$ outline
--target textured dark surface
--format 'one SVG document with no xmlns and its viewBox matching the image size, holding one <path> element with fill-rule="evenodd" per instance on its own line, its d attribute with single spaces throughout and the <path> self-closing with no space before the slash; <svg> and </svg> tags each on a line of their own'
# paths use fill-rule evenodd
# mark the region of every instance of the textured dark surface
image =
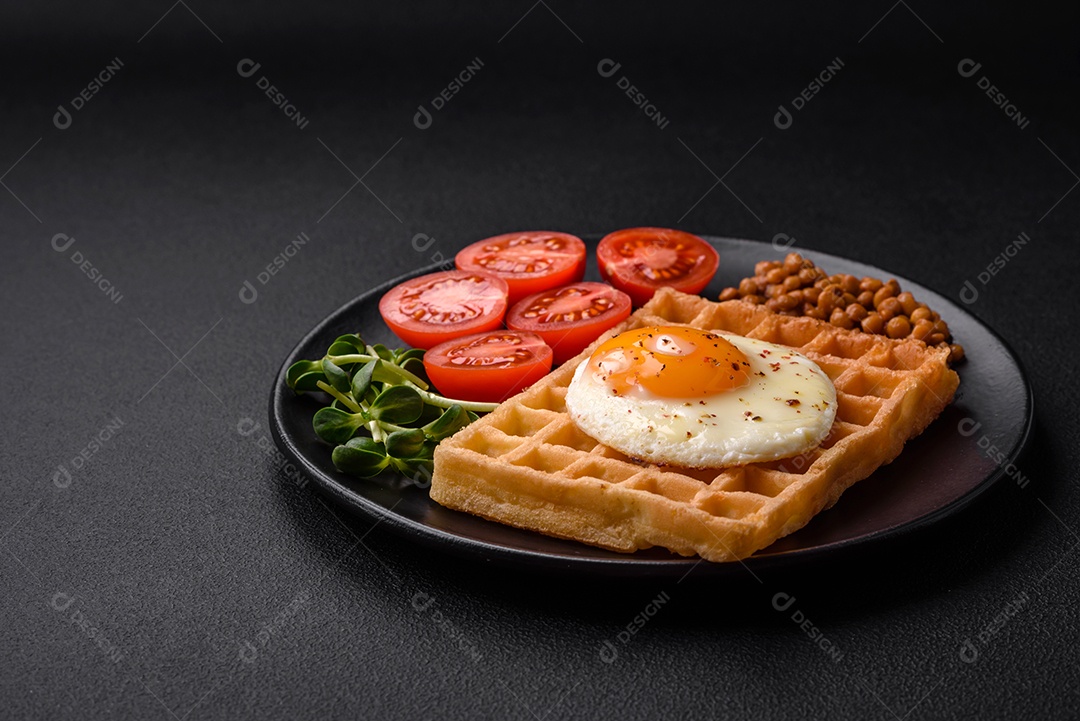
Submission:
<svg viewBox="0 0 1080 721">
<path fill-rule="evenodd" d="M 1073 331 L 1078 295 L 1055 278 L 1079 273 L 1077 175 L 1080 164 L 1074 20 L 1029 5 L 1005 10 L 888 3 L 839 11 L 803 4 L 752 11 L 663 6 L 592 12 L 554 2 L 519 7 L 493 3 L 466 10 L 343 8 L 275 4 L 219 9 L 195 3 L 160 8 L 29 6 L 4 10 L 0 215 L 4 410 L 0 533 L 1 705 L 10 717 L 236 718 L 255 717 L 646 718 L 684 709 L 697 715 L 868 718 L 1065 714 L 1080 703 L 1076 687 L 1080 503 Z M 1027 484 L 1005 481 L 952 522 L 858 558 L 722 583 L 613 584 L 495 572 L 439 556 L 341 516 L 281 471 L 262 447 L 269 385 L 283 355 L 324 315 L 364 289 L 491 233 L 541 226 L 595 232 L 636 224 L 672 225 L 707 233 L 768 240 L 782 232 L 807 246 L 888 267 L 955 298 L 968 280 L 980 291 L 970 308 L 1011 342 L 1032 376 L 1038 421 L 1032 452 L 1017 465 Z M 117 56 L 122 69 L 60 131 L 52 115 Z M 484 66 L 422 131 L 412 116 L 476 57 Z M 772 116 L 838 56 L 844 68 L 780 131 Z M 298 129 L 255 85 L 265 74 L 311 122 Z M 1031 120 L 1020 129 L 976 86 L 984 74 Z M 625 74 L 670 121 L 659 129 L 616 86 Z M 264 285 L 257 275 L 303 231 L 311 239 Z M 70 260 L 79 252 L 123 295 L 115 304 Z M 1031 239 L 983 286 L 977 276 L 1022 233 Z M 110 425 L 118 430 L 78 469 L 72 460 Z M 964 57 L 984 63 L 970 79 L 956 72 Z M 604 57 L 623 63 L 610 79 L 596 73 Z M 263 64 L 250 79 L 235 70 L 244 57 Z M 247 279 L 260 293 L 250 305 L 237 295 Z M 777 592 L 797 599 L 785 612 L 773 610 Z M 61 232 L 76 241 L 61 253 L 51 243 Z M 237 431 L 245 417 L 262 425 L 248 436 Z M 1045 312 L 1048 294 L 1065 313 Z"/>
</svg>

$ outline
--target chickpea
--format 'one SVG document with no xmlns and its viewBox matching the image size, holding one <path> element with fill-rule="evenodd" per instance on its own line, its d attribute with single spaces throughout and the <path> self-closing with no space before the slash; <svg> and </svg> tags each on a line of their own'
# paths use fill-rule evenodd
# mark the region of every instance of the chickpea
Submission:
<svg viewBox="0 0 1080 721">
<path fill-rule="evenodd" d="M 902 305 L 898 299 L 894 297 L 887 297 L 876 307 L 878 311 L 886 321 L 903 313 Z"/>
<path fill-rule="evenodd" d="M 899 281 L 893 277 L 886 281 L 868 276 L 860 278 L 850 274 L 827 275 L 810 260 L 797 253 L 788 253 L 783 260 L 761 261 L 754 266 L 755 276 L 742 279 L 737 286 L 726 288 L 720 293 L 720 300 L 741 299 L 751 304 L 764 305 L 772 312 L 791 317 L 806 317 L 828 322 L 838 328 L 862 331 L 895 339 L 912 338 L 949 350 L 949 362 L 954 363 L 964 358 L 965 350 L 953 342 L 947 323 L 925 303 L 919 302 L 911 292 L 902 291 Z"/>
<path fill-rule="evenodd" d="M 867 277 L 864 277 L 860 283 L 860 289 L 864 291 L 870 291 L 872 294 L 882 287 L 883 283 L 879 279 Z"/>
<path fill-rule="evenodd" d="M 793 310 L 801 304 L 802 300 L 796 297 L 792 294 L 783 294 L 774 299 L 781 310 L 786 311 Z"/>
<path fill-rule="evenodd" d="M 857 323 L 862 321 L 868 314 L 866 307 L 860 304 L 854 303 L 847 306 L 845 312 L 851 320 Z"/>
<path fill-rule="evenodd" d="M 912 293 L 904 291 L 897 296 L 897 300 L 902 304 L 904 314 L 910 316 L 915 311 L 918 306 Z"/>
<path fill-rule="evenodd" d="M 842 328 L 849 329 L 853 328 L 855 324 L 854 320 L 842 309 L 835 308 L 829 318 L 831 324 Z"/>
<path fill-rule="evenodd" d="M 912 321 L 917 322 L 923 320 L 929 320 L 931 316 L 931 312 L 925 304 L 921 304 L 913 311 L 909 314 Z"/>
<path fill-rule="evenodd" d="M 891 338 L 903 338 L 909 335 L 911 331 L 911 326 L 907 317 L 903 315 L 897 315 L 889 320 L 886 326 L 886 334 Z"/>
<path fill-rule="evenodd" d="M 836 305 L 836 301 L 833 295 L 828 292 L 821 292 L 816 302 L 817 307 L 824 313 L 828 315 Z"/>
<path fill-rule="evenodd" d="M 885 326 L 885 322 L 877 312 L 870 312 L 861 322 L 861 326 L 864 331 L 869 333 L 878 334 L 882 333 Z"/>
<path fill-rule="evenodd" d="M 874 293 L 873 304 L 875 308 L 880 307 L 881 303 L 887 298 L 893 296 L 893 291 L 889 286 L 885 285 L 880 288 Z"/>
<path fill-rule="evenodd" d="M 928 319 L 921 319 L 916 322 L 912 332 L 912 337 L 917 338 L 915 339 L 926 341 L 933 331 L 933 323 Z"/>
</svg>

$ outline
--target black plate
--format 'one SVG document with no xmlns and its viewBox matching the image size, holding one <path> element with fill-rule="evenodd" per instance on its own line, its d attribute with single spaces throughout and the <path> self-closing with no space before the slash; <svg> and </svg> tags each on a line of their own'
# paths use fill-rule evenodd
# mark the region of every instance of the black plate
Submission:
<svg viewBox="0 0 1080 721">
<path fill-rule="evenodd" d="M 750 569 L 804 562 L 830 553 L 908 532 L 950 516 L 967 505 L 1012 467 L 999 459 L 1015 460 L 1029 437 L 1033 415 L 1032 389 L 1015 355 L 998 335 L 953 301 L 912 281 L 899 277 L 902 286 L 940 312 L 966 350 L 967 359 L 958 369 L 962 380 L 956 401 L 892 463 L 850 488 L 833 508 L 818 515 L 804 528 L 744 561 Z M 286 357 L 272 389 L 270 418 L 273 434 L 281 449 L 330 497 L 351 511 L 382 522 L 381 527 L 457 555 L 517 565 L 623 576 L 681 576 L 698 562 L 656 548 L 623 555 L 506 526 L 442 507 L 429 499 L 427 490 L 391 473 L 367 482 L 341 474 L 332 466 L 330 448 L 315 437 L 310 420 L 320 405 L 313 396 L 296 396 L 285 384 L 285 371 L 295 360 L 320 357 L 337 335 L 360 331 L 367 342 L 402 345 L 383 323 L 377 309 L 379 297 L 402 280 L 440 269 L 436 264 L 388 282 L 352 300 L 317 325 Z M 768 243 L 707 236 L 721 254 L 721 269 L 704 294 L 714 299 L 722 289 L 751 274 L 755 261 L 783 256 Z M 800 249 L 803 254 L 831 272 L 888 278 L 895 274 L 844 258 Z M 701 563 L 695 575 L 743 573 L 740 563 Z M 588 241 L 591 253 L 597 240 Z"/>
</svg>

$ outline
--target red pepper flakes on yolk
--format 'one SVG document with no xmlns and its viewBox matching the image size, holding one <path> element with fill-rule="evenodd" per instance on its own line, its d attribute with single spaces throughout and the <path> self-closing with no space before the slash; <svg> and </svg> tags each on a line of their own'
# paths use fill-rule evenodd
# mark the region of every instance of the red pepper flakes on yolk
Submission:
<svg viewBox="0 0 1080 721">
<path fill-rule="evenodd" d="M 616 394 L 631 392 L 639 396 L 665 398 L 699 398 L 717 395 L 748 384 L 750 365 L 744 354 L 733 345 L 716 334 L 692 328 L 673 326 L 644 328 L 624 332 L 605 342 L 594 352 L 589 362 L 589 370 Z"/>
</svg>

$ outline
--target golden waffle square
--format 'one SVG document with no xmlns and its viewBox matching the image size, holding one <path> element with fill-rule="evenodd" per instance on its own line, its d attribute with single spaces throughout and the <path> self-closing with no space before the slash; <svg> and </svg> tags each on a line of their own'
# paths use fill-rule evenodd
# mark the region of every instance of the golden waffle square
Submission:
<svg viewBox="0 0 1080 721">
<path fill-rule="evenodd" d="M 898 456 L 906 442 L 932 422 L 952 399 L 960 379 L 947 365 L 948 349 L 929 347 L 920 341 L 849 332 L 813 318 L 784 316 L 738 300 L 719 303 L 665 289 L 624 322 L 542 380 L 437 446 L 430 496 L 442 505 L 517 527 L 626 553 L 659 545 L 675 553 L 720 562 L 741 559 L 806 525 L 813 516 L 836 502 L 844 490 Z M 830 434 L 820 446 L 794 458 L 722 469 L 692 470 L 638 462 L 594 440 L 575 426 L 563 402 L 575 368 L 603 341 L 622 330 L 652 325 L 683 325 L 738 334 L 796 348 L 818 364 L 837 388 L 838 410 Z"/>
</svg>

